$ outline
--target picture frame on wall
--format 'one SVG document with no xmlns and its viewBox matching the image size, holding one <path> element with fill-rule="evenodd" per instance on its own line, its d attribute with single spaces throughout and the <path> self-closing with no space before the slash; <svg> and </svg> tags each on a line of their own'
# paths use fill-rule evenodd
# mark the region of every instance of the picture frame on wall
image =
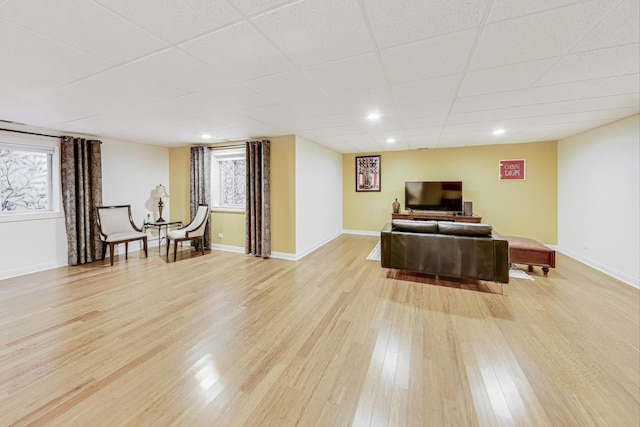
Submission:
<svg viewBox="0 0 640 427">
<path fill-rule="evenodd" d="M 374 156 L 356 156 L 355 160 L 356 172 L 356 192 L 377 192 L 381 191 L 381 157 L 379 154 Z"/>
</svg>

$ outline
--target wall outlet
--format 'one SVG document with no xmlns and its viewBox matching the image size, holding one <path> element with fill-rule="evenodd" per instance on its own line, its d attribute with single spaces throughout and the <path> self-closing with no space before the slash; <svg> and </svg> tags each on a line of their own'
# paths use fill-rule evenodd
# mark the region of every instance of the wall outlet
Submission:
<svg viewBox="0 0 640 427">
<path fill-rule="evenodd" d="M 223 239 L 221 238 L 225 238 L 224 237 L 223 233 L 218 233 L 218 238 Z"/>
</svg>

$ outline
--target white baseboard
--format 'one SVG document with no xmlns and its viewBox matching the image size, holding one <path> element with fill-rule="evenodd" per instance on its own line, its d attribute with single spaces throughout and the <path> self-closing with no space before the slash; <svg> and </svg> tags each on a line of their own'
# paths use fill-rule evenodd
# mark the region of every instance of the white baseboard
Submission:
<svg viewBox="0 0 640 427">
<path fill-rule="evenodd" d="M 379 237 L 380 235 L 380 231 L 375 231 L 355 230 L 342 230 L 343 235 L 344 234 L 360 235 L 371 236 L 375 236 Z"/>
<path fill-rule="evenodd" d="M 625 274 L 612 269 L 596 261 L 584 257 L 569 250 L 558 247 L 557 251 L 593 268 L 614 278 L 626 284 L 636 288 L 640 289 L 640 279 L 631 277 Z"/>
<path fill-rule="evenodd" d="M 0 280 L 24 275 L 38 272 L 66 266 L 68 265 L 67 259 L 61 259 L 61 260 L 23 267 L 11 270 L 5 271 L 0 272 Z"/>
<path fill-rule="evenodd" d="M 219 250 L 224 251 L 244 254 L 245 250 L 244 251 L 244 247 L 240 247 L 227 245 L 215 244 L 211 244 L 211 249 Z"/>
<path fill-rule="evenodd" d="M 302 251 L 295 254 L 295 260 L 298 260 L 302 258 L 312 252 L 328 243 L 338 237 L 343 233 L 339 232 L 323 241 L 312 246 Z"/>
</svg>

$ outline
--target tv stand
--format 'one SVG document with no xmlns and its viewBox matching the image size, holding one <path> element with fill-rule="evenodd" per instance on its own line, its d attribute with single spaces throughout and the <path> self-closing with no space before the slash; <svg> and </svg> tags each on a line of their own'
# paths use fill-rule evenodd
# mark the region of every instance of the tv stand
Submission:
<svg viewBox="0 0 640 427">
<path fill-rule="evenodd" d="M 412 213 L 407 212 L 403 213 L 392 213 L 392 219 L 419 220 L 427 220 L 450 221 L 456 222 L 477 223 L 482 223 L 482 217 L 477 216 L 473 216 L 457 215 L 449 213 L 439 213 L 419 212 L 415 211 Z"/>
</svg>

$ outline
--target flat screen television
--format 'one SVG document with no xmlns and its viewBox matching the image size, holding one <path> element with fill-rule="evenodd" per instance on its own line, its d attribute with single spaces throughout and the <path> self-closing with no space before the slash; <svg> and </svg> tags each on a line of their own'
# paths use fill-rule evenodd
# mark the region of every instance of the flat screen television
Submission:
<svg viewBox="0 0 640 427">
<path fill-rule="evenodd" d="M 462 181 L 423 181 L 417 182 L 405 182 L 405 208 L 413 210 L 428 211 L 462 212 L 463 208 L 462 193 Z"/>
</svg>

